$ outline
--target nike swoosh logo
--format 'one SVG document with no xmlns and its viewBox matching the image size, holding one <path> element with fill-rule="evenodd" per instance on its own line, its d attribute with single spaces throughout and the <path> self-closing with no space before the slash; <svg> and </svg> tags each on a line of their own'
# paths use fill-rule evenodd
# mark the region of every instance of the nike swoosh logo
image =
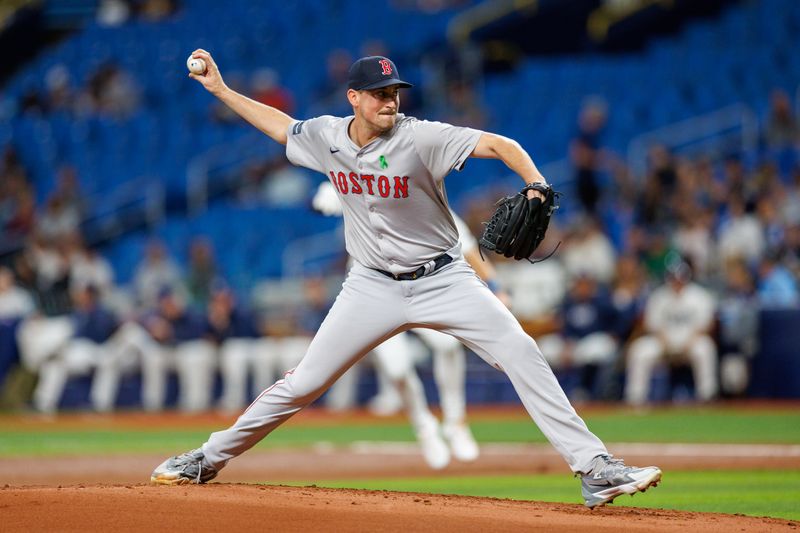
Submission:
<svg viewBox="0 0 800 533">
<path fill-rule="evenodd" d="M 340 150 L 337 148 L 330 147 L 330 152 L 331 154 L 339 152 Z"/>
</svg>

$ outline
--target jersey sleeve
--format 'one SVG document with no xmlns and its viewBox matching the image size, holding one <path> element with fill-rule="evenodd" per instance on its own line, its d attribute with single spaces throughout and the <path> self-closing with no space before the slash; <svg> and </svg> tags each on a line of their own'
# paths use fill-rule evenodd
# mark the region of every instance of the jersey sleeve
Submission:
<svg viewBox="0 0 800 533">
<path fill-rule="evenodd" d="M 325 173 L 321 157 L 326 149 L 327 142 L 323 133 L 326 127 L 330 125 L 334 117 L 328 116 L 320 116 L 313 119 L 292 121 L 287 130 L 286 156 L 292 164 L 320 172 Z"/>
<path fill-rule="evenodd" d="M 435 179 L 441 179 L 454 169 L 460 171 L 475 148 L 481 135 L 482 131 L 464 127 L 459 127 L 444 123 L 428 121 L 418 121 L 414 129 L 414 137 L 415 149 L 428 170 Z"/>
</svg>

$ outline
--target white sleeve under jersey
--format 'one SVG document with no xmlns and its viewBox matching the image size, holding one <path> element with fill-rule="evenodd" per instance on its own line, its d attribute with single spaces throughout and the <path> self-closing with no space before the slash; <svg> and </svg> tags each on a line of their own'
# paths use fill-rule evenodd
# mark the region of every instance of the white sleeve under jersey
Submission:
<svg viewBox="0 0 800 533">
<path fill-rule="evenodd" d="M 478 245 L 477 241 L 466 223 L 457 215 L 451 209 L 451 213 L 455 222 L 458 232 L 460 241 L 462 245 L 462 252 L 465 254 L 469 253 L 475 250 Z"/>
</svg>

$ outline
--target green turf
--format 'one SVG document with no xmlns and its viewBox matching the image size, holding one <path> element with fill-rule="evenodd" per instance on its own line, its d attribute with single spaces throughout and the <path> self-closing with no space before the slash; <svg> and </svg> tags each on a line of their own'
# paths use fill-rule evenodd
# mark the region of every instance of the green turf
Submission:
<svg viewBox="0 0 800 533">
<path fill-rule="evenodd" d="M 742 409 L 682 408 L 636 414 L 626 411 L 589 414 L 586 418 L 588 425 L 605 442 L 755 443 L 800 443 L 800 413 L 792 410 L 756 411 Z M 222 427 L 169 428 L 161 426 L 151 429 L 104 428 L 100 420 L 97 427 L 65 430 L 46 423 L 28 423 L 22 426 L 8 419 L 0 419 L 0 457 L 100 453 L 107 454 L 145 452 L 171 453 L 181 449 L 195 447 L 206 440 L 209 433 Z M 325 426 L 287 423 L 260 444 L 260 448 L 309 446 L 321 441 L 341 446 L 353 441 L 412 441 L 414 437 L 406 422 L 397 420 L 374 420 L 338 426 Z M 510 418 L 506 416 L 494 420 L 479 416 L 471 425 L 477 439 L 482 442 L 545 442 L 544 437 L 530 420 L 522 416 Z"/>
<path fill-rule="evenodd" d="M 633 497 L 623 495 L 615 500 L 614 506 L 626 506 L 751 515 L 800 520 L 800 471 L 667 471 L 659 487 Z M 549 475 L 486 477 L 470 476 L 367 480 L 341 480 L 315 483 L 319 486 L 467 495 L 567 503 L 582 503 L 579 480 L 564 475 L 548 474 Z"/>
</svg>

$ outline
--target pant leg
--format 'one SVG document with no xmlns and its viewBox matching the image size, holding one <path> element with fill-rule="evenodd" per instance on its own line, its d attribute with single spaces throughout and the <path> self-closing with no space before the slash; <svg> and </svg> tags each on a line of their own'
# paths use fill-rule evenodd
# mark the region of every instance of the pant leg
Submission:
<svg viewBox="0 0 800 533">
<path fill-rule="evenodd" d="M 389 339 L 373 350 L 375 361 L 376 370 L 386 376 L 388 383 L 397 389 L 401 396 L 409 419 L 416 433 L 435 430 L 438 422 L 430 411 L 422 382 L 415 370 L 412 361 L 413 353 L 408 341 L 407 334 L 401 333 Z"/>
<path fill-rule="evenodd" d="M 37 372 L 41 365 L 67 344 L 74 332 L 74 326 L 70 316 L 58 316 L 56 317 L 41 317 L 29 318 L 22 321 L 16 331 L 17 342 L 20 354 L 20 362 L 29 370 Z"/>
<path fill-rule="evenodd" d="M 252 340 L 252 346 L 253 384 L 256 391 L 260 392 L 275 382 L 276 378 L 282 375 L 287 369 L 281 367 L 280 360 L 279 339 L 275 339 L 271 337 L 262 337 Z M 252 398 L 248 398 L 247 406 Z"/>
<path fill-rule="evenodd" d="M 397 382 L 405 378 L 407 374 L 413 367 L 413 350 L 409 342 L 408 334 L 398 334 L 384 342 L 373 350 L 374 360 L 379 372 L 383 373 L 387 377 L 390 382 Z"/>
<path fill-rule="evenodd" d="M 279 345 L 279 362 L 282 372 L 295 367 L 299 364 L 307 351 L 311 341 L 311 337 L 297 336 L 280 338 Z"/>
<path fill-rule="evenodd" d="M 66 345 L 40 367 L 39 381 L 34 392 L 34 405 L 40 412 L 52 413 L 56 411 L 66 383 L 71 376 L 84 375 L 90 373 L 95 364 L 97 352 L 97 346 L 94 342 L 79 338 L 69 340 Z"/>
<path fill-rule="evenodd" d="M 103 344 L 92 384 L 91 396 L 94 409 L 101 412 L 108 412 L 114 408 L 117 398 L 121 376 L 126 373 L 134 371 L 141 364 L 139 355 L 155 344 L 146 331 L 136 323 L 130 322 L 123 325 Z"/>
<path fill-rule="evenodd" d="M 409 312 L 411 321 L 453 335 L 490 364 L 505 371 L 528 412 L 550 442 L 575 472 L 587 471 L 593 458 L 608 453 L 602 442 L 589 430 L 570 404 L 534 340 L 524 332 L 518 321 L 479 279 L 472 269 L 462 260 L 458 260 L 433 275 L 422 278 L 419 286 L 406 289 L 413 295 L 412 307 Z"/>
<path fill-rule="evenodd" d="M 240 410 L 247 404 L 248 374 L 251 360 L 255 345 L 251 339 L 239 338 L 232 338 L 224 341 L 219 349 L 219 362 L 222 379 L 222 396 L 220 400 L 220 407 L 225 410 L 230 411 Z"/>
<path fill-rule="evenodd" d="M 54 358 L 43 363 L 40 367 L 39 376 L 37 384 L 33 394 L 33 403 L 35 408 L 42 413 L 54 413 L 57 409 L 58 403 L 65 384 L 68 377 L 68 371 L 66 363 L 60 358 Z"/>
<path fill-rule="evenodd" d="M 227 461 L 252 447 L 290 417 L 314 401 L 351 366 L 376 346 L 401 330 L 406 321 L 404 300 L 399 285 L 391 279 L 357 264 L 351 270 L 340 293 L 300 363 L 272 386 L 263 391 L 230 428 L 212 434 L 202 448 L 207 464 L 218 469 L 224 467 Z"/>
<path fill-rule="evenodd" d="M 364 362 L 360 361 L 353 365 L 336 380 L 329 389 L 327 396 L 325 398 L 325 404 L 328 409 L 339 412 L 349 410 L 356 407 L 357 401 L 358 384 L 363 363 Z"/>
<path fill-rule="evenodd" d="M 142 402 L 146 411 L 159 411 L 163 409 L 166 398 L 166 389 L 168 372 L 174 368 L 175 364 L 174 348 L 154 342 L 148 350 L 141 352 L 142 386 Z"/>
<path fill-rule="evenodd" d="M 644 336 L 637 339 L 631 344 L 628 354 L 626 375 L 625 398 L 628 403 L 634 405 L 642 405 L 647 402 L 650 390 L 650 385 L 655 365 L 664 356 L 664 348 L 659 340 L 652 336 Z"/>
<path fill-rule="evenodd" d="M 691 343 L 688 349 L 687 354 L 692 368 L 696 391 L 696 395 L 699 400 L 706 401 L 713 399 L 717 394 L 719 386 L 719 382 L 717 370 L 718 363 L 716 346 L 713 341 L 709 336 L 704 335 L 694 339 Z"/>
<path fill-rule="evenodd" d="M 617 342 L 612 336 L 604 332 L 597 332 L 588 335 L 577 342 L 574 351 L 574 356 L 575 364 L 581 366 L 589 364 L 608 364 L 615 361 L 617 353 Z"/>
<path fill-rule="evenodd" d="M 419 329 L 415 331 L 420 337 L 432 350 L 433 366 L 433 374 L 438 388 L 444 425 L 464 423 L 466 417 L 466 393 L 465 389 L 466 367 L 466 355 L 462 344 L 455 338 L 440 332 L 429 329 Z"/>
<path fill-rule="evenodd" d="M 564 354 L 567 343 L 563 336 L 557 333 L 552 333 L 541 336 L 537 339 L 537 343 L 551 368 L 558 370 L 566 366 Z"/>
<path fill-rule="evenodd" d="M 175 349 L 175 367 L 178 373 L 179 387 L 179 408 L 186 412 L 199 412 L 207 410 L 210 406 L 213 386 L 214 373 L 216 369 L 216 351 L 214 345 L 208 341 L 199 339 L 180 343 Z"/>
</svg>

